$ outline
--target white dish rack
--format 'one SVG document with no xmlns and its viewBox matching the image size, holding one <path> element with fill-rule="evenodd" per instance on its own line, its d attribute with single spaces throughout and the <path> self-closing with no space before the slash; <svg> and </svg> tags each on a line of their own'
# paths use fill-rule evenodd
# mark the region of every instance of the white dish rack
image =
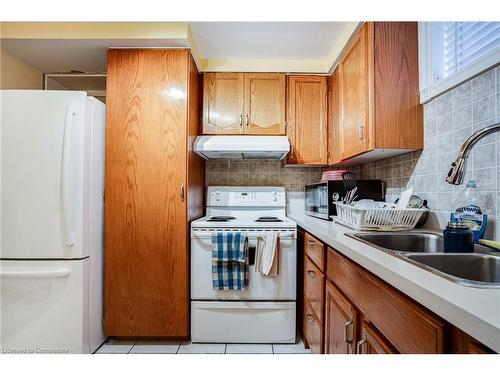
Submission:
<svg viewBox="0 0 500 375">
<path fill-rule="evenodd" d="M 417 209 L 413 208 L 397 209 L 395 204 L 384 203 L 384 208 L 371 208 L 367 209 L 361 208 L 357 208 L 351 205 L 336 202 L 337 217 L 333 217 L 336 221 L 353 229 L 358 230 L 393 231 L 409 230 L 414 228 L 421 216 L 427 209 Z"/>
</svg>

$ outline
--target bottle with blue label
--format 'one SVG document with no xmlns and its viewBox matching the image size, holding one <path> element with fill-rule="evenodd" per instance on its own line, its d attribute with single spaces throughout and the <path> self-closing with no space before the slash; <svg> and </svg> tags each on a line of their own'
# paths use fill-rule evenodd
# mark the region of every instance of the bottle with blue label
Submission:
<svg viewBox="0 0 500 375">
<path fill-rule="evenodd" d="M 485 201 L 478 188 L 474 180 L 470 180 L 463 191 L 459 194 L 454 203 L 455 212 L 452 212 L 450 216 L 451 222 L 457 222 L 467 224 L 474 235 L 474 242 L 478 242 L 483 237 L 487 223 L 487 216 L 484 212 L 485 205 Z"/>
</svg>

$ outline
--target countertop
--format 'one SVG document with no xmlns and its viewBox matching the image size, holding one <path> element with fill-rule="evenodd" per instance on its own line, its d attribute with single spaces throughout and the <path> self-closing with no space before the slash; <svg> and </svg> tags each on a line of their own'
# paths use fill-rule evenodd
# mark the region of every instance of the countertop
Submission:
<svg viewBox="0 0 500 375">
<path fill-rule="evenodd" d="M 288 212 L 288 218 L 295 221 L 297 225 L 360 265 L 446 320 L 494 350 L 500 353 L 500 288 L 475 288 L 457 284 L 411 264 L 385 252 L 346 236 L 344 234 L 357 232 L 340 224 L 308 216 L 303 212 Z M 433 232 L 428 229 L 424 232 Z"/>
</svg>

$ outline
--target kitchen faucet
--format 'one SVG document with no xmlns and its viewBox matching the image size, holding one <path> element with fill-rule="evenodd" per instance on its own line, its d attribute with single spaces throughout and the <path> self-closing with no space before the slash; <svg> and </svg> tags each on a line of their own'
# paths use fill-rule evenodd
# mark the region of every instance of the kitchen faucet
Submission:
<svg viewBox="0 0 500 375">
<path fill-rule="evenodd" d="M 460 185 L 463 181 L 466 170 L 467 162 L 470 152 L 477 142 L 486 136 L 493 133 L 500 131 L 500 121 L 496 119 L 496 122 L 492 125 L 479 130 L 470 136 L 462 145 L 457 158 L 451 165 L 451 168 L 448 173 L 446 180 L 449 184 Z"/>
</svg>

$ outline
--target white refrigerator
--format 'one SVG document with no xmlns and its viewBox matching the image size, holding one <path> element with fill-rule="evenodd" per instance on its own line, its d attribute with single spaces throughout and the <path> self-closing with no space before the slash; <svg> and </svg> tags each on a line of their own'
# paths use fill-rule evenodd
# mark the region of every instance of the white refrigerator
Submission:
<svg viewBox="0 0 500 375">
<path fill-rule="evenodd" d="M 92 353 L 105 341 L 103 329 L 103 222 L 105 123 L 105 104 L 92 97 L 87 97 L 86 92 L 27 90 L 0 90 L 1 106 L 1 174 L 0 321 L 0 353 Z"/>
</svg>

